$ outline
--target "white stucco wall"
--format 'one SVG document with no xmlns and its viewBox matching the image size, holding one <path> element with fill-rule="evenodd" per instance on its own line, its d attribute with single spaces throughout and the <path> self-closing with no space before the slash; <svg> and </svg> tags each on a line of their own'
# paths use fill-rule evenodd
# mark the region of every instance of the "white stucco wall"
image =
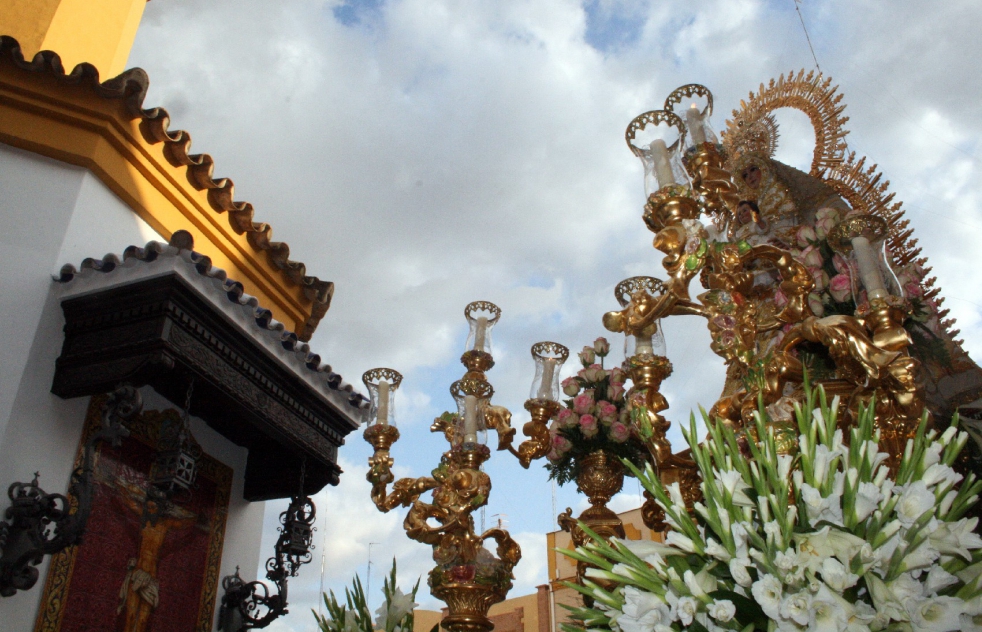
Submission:
<svg viewBox="0 0 982 632">
<path fill-rule="evenodd" d="M 100 257 L 109 252 L 121 253 L 126 246 L 133 244 L 143 245 L 150 239 L 159 239 L 156 233 L 89 171 L 0 143 L 0 256 L 4 269 L 0 279 L 0 353 L 3 359 L 0 363 L 0 447 L 4 442 L 5 430 L 51 282 L 51 276 L 65 263 L 79 264 L 85 257 Z"/>
<path fill-rule="evenodd" d="M 50 393 L 55 364 L 62 346 L 64 321 L 59 302 L 60 287 L 50 278 L 65 263 L 79 264 L 86 257 L 100 257 L 109 252 L 120 254 L 128 245 L 142 245 L 158 235 L 89 171 L 0 144 L 0 257 L 5 266 L 0 278 L 0 457 L 0 491 L 15 481 L 28 481 L 40 470 L 42 487 L 49 492 L 65 492 L 78 444 L 89 398 L 63 400 Z M 234 469 L 221 575 L 233 573 L 237 564 L 248 570 L 259 564 L 264 503 L 248 503 L 242 499 L 246 452 L 214 432 L 199 420 L 194 420 L 192 430 L 206 452 Z M 48 557 L 39 568 L 41 577 L 34 589 L 0 600 L 0 628 L 5 632 L 32 631 L 48 567 Z M 151 391 L 146 392 L 146 409 L 174 407 Z M 0 498 L 0 515 L 10 503 L 4 493 Z"/>
</svg>

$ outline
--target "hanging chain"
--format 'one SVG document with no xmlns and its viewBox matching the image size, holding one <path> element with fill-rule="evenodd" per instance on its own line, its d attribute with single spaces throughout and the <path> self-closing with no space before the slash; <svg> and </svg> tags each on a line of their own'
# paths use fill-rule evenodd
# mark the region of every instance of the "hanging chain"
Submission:
<svg viewBox="0 0 982 632">
<path fill-rule="evenodd" d="M 182 424 L 184 432 L 190 429 L 189 417 L 190 417 L 189 411 L 195 384 L 195 376 L 192 374 L 189 381 L 182 417 Z"/>
<path fill-rule="evenodd" d="M 300 480 L 300 487 L 298 497 L 305 497 L 305 486 L 304 488 L 305 480 L 306 466 L 307 460 L 307 456 L 303 455 L 301 463 Z"/>
</svg>

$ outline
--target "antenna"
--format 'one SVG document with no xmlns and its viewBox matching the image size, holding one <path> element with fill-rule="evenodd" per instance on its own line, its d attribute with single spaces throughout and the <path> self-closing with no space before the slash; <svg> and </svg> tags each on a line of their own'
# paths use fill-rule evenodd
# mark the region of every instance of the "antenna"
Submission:
<svg viewBox="0 0 982 632">
<path fill-rule="evenodd" d="M 491 518 L 497 518 L 497 529 L 505 529 L 507 526 L 507 514 L 494 514 Z"/>
<path fill-rule="evenodd" d="M 324 581 L 326 558 L 326 538 L 328 529 L 327 528 L 327 516 L 325 513 L 322 543 L 322 549 L 320 575 L 320 587 L 318 599 L 318 615 L 322 617 L 322 608 L 324 600 Z"/>
</svg>

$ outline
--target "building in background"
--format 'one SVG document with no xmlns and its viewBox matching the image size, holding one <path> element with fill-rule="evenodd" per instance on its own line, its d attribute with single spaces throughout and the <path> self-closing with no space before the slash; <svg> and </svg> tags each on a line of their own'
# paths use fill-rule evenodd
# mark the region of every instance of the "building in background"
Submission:
<svg viewBox="0 0 982 632">
<path fill-rule="evenodd" d="M 0 12 L 0 253 L 6 263 L 0 286 L 0 486 L 11 491 L 0 503 L 8 518 L 0 529 L 0 619 L 4 630 L 213 630 L 222 581 L 240 566 L 247 582 L 268 552 L 260 551 L 265 499 L 307 496 L 338 480 L 337 449 L 362 420 L 367 403 L 305 345 L 329 307 L 334 285 L 307 274 L 303 264 L 290 260 L 287 244 L 273 242 L 270 225 L 254 221 L 251 204 L 235 201 L 231 179 L 213 179 L 211 157 L 189 154 L 190 135 L 169 129 L 167 111 L 143 108 L 148 80 L 142 69 L 123 71 L 146 0 L 10 0 Z"/>
</svg>

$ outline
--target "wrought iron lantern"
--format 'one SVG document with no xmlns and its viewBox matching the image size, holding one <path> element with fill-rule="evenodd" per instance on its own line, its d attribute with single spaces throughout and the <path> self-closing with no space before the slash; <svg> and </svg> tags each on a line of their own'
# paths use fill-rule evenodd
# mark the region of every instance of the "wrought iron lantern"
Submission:
<svg viewBox="0 0 982 632">
<path fill-rule="evenodd" d="M 190 415 L 189 410 L 194 388 L 194 376 L 191 377 L 179 428 L 170 426 L 170 431 L 159 441 L 151 483 L 153 490 L 152 494 L 167 500 L 188 501 L 196 479 L 199 462 L 201 458 L 201 449 L 193 439 L 190 429 Z"/>
<path fill-rule="evenodd" d="M 39 574 L 36 566 L 42 562 L 45 555 L 52 555 L 80 542 L 86 528 L 92 505 L 94 458 L 97 442 L 108 441 L 116 448 L 129 433 L 123 422 L 135 417 L 142 409 L 142 401 L 139 391 L 130 386 L 121 386 L 108 396 L 102 418 L 102 427 L 85 443 L 82 466 L 73 472 L 69 486 L 68 495 L 46 493 L 40 486 L 38 472 L 30 483 L 15 482 L 7 489 L 11 504 L 5 512 L 5 520 L 0 522 L 0 597 L 11 597 L 19 590 L 28 590 L 36 584 Z M 75 511 L 70 511 L 72 504 L 70 498 L 75 499 Z"/>
</svg>

